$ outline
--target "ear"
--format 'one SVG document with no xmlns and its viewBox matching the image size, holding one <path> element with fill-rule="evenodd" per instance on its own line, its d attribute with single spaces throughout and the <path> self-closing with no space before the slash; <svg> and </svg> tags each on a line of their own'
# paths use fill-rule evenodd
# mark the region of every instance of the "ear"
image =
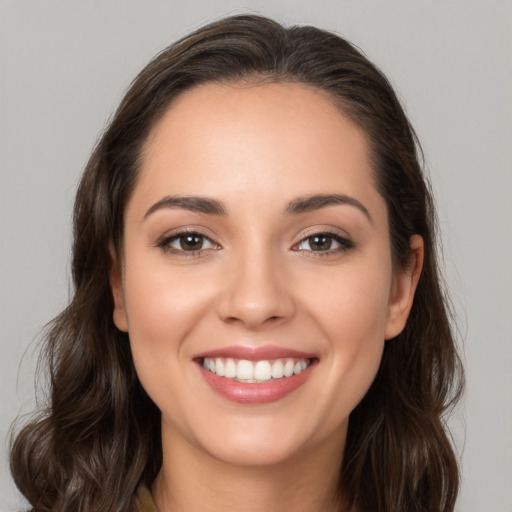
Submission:
<svg viewBox="0 0 512 512">
<path fill-rule="evenodd" d="M 118 329 L 124 332 L 128 332 L 128 325 L 123 288 L 122 272 L 121 265 L 114 248 L 111 244 L 110 249 L 111 265 L 110 267 L 109 278 L 114 304 L 113 319 L 114 323 Z"/>
<path fill-rule="evenodd" d="M 413 235 L 410 240 L 411 255 L 407 267 L 402 269 L 397 269 L 395 276 L 393 278 L 388 309 L 388 315 L 385 333 L 385 339 L 390 339 L 398 335 L 404 328 L 412 306 L 415 292 L 422 271 L 424 254 L 424 243 L 421 235 Z"/>
</svg>

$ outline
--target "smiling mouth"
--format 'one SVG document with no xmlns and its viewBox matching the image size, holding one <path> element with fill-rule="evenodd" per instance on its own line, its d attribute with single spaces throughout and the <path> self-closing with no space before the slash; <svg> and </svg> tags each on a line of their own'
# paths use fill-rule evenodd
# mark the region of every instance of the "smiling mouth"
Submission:
<svg viewBox="0 0 512 512">
<path fill-rule="evenodd" d="M 204 357 L 202 360 L 202 367 L 209 372 L 233 381 L 244 383 L 267 383 L 282 379 L 286 379 L 299 374 L 306 370 L 314 360 L 310 358 L 282 358 L 271 360 L 260 360 L 254 361 L 243 359 L 239 359 L 219 357 Z"/>
</svg>

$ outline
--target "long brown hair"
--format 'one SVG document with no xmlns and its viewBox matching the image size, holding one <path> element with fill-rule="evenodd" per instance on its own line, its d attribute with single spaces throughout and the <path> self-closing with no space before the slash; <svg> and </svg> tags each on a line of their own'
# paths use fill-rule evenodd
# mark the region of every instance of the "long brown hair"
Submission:
<svg viewBox="0 0 512 512">
<path fill-rule="evenodd" d="M 411 235 L 420 234 L 425 242 L 425 262 L 410 316 L 404 331 L 386 344 L 379 372 L 366 396 L 351 414 L 340 484 L 352 510 L 360 512 L 453 511 L 458 489 L 458 466 L 444 422 L 444 413 L 454 404 L 462 389 L 462 373 L 452 333 L 448 305 L 441 284 L 436 253 L 436 218 L 427 179 L 422 172 L 419 144 L 403 110 L 385 76 L 352 45 L 337 35 L 310 26 L 285 27 L 267 18 L 246 15 L 226 18 L 204 27 L 165 49 L 135 79 L 89 160 L 77 193 L 74 214 L 74 239 L 72 268 L 74 295 L 68 307 L 53 321 L 46 335 L 44 356 L 48 362 L 51 388 L 48 405 L 13 438 L 10 467 L 16 484 L 36 511 L 112 512 L 133 510 L 135 491 L 140 482 L 151 483 L 161 466 L 160 413 L 137 380 L 126 334 L 116 330 L 112 320 L 113 302 L 108 280 L 110 264 L 109 246 L 122 250 L 123 212 L 135 184 L 141 152 L 150 130 L 181 92 L 206 82 L 285 81 L 307 84 L 329 94 L 341 111 L 362 128 L 368 137 L 377 186 L 387 204 L 393 258 L 397 266 L 407 265 Z"/>
</svg>

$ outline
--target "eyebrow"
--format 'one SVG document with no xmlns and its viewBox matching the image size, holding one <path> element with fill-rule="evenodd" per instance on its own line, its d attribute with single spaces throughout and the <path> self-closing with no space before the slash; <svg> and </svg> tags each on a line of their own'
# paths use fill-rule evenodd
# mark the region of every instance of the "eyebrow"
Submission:
<svg viewBox="0 0 512 512">
<path fill-rule="evenodd" d="M 359 201 L 353 197 L 342 194 L 319 194 L 310 196 L 301 197 L 292 201 L 286 209 L 286 215 L 293 215 L 305 213 L 317 210 L 332 205 L 346 205 L 354 207 L 360 210 L 368 219 L 373 224 L 373 220 L 371 215 L 367 208 Z"/>
<path fill-rule="evenodd" d="M 297 198 L 289 203 L 285 210 L 285 215 L 297 215 L 317 210 L 332 205 L 346 205 L 354 207 L 360 210 L 368 219 L 372 224 L 373 220 L 367 208 L 359 201 L 353 197 L 342 194 L 318 194 Z M 166 196 L 151 206 L 144 215 L 144 220 L 153 213 L 161 209 L 169 209 L 180 208 L 199 213 L 224 216 L 227 215 L 227 211 L 223 204 L 217 200 L 199 196 Z"/>
<path fill-rule="evenodd" d="M 225 208 L 219 201 L 209 198 L 194 196 L 166 196 L 151 206 L 144 215 L 144 220 L 153 213 L 161 209 L 168 209 L 179 208 L 201 213 L 212 215 L 226 215 L 227 213 Z"/>
</svg>

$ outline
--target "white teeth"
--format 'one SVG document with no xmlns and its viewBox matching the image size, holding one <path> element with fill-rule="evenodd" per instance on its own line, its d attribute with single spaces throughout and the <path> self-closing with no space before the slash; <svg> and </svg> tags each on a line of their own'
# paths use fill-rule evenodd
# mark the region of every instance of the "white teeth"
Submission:
<svg viewBox="0 0 512 512">
<path fill-rule="evenodd" d="M 236 360 L 232 358 L 204 358 L 203 362 L 203 366 L 206 370 L 225 378 L 234 379 L 245 382 L 253 382 L 260 383 L 291 376 L 296 375 L 307 369 L 311 362 L 309 359 L 279 359 L 271 361 L 267 360 L 262 360 L 254 362 L 247 360 Z"/>
<path fill-rule="evenodd" d="M 239 360 L 236 367 L 237 375 L 238 380 L 254 380 L 254 366 L 252 362 L 247 360 Z"/>
<path fill-rule="evenodd" d="M 230 358 L 226 360 L 226 361 L 224 369 L 224 376 L 228 378 L 235 378 L 237 374 L 236 369 L 236 364 L 234 360 Z"/>
<path fill-rule="evenodd" d="M 293 373 L 294 368 L 294 364 L 293 360 L 289 359 L 288 359 L 285 364 L 284 367 L 284 375 L 285 377 L 289 377 L 294 374 Z"/>
<path fill-rule="evenodd" d="M 220 376 L 224 376 L 225 372 L 224 362 L 220 359 L 216 359 L 215 362 L 216 374 Z"/>
<path fill-rule="evenodd" d="M 272 365 L 271 374 L 273 379 L 274 378 L 279 378 L 283 377 L 284 373 L 284 367 L 283 363 L 279 360 L 276 360 Z"/>
<path fill-rule="evenodd" d="M 261 381 L 266 381 L 270 380 L 272 376 L 271 373 L 271 366 L 269 361 L 258 361 L 254 367 L 254 379 Z"/>
</svg>

